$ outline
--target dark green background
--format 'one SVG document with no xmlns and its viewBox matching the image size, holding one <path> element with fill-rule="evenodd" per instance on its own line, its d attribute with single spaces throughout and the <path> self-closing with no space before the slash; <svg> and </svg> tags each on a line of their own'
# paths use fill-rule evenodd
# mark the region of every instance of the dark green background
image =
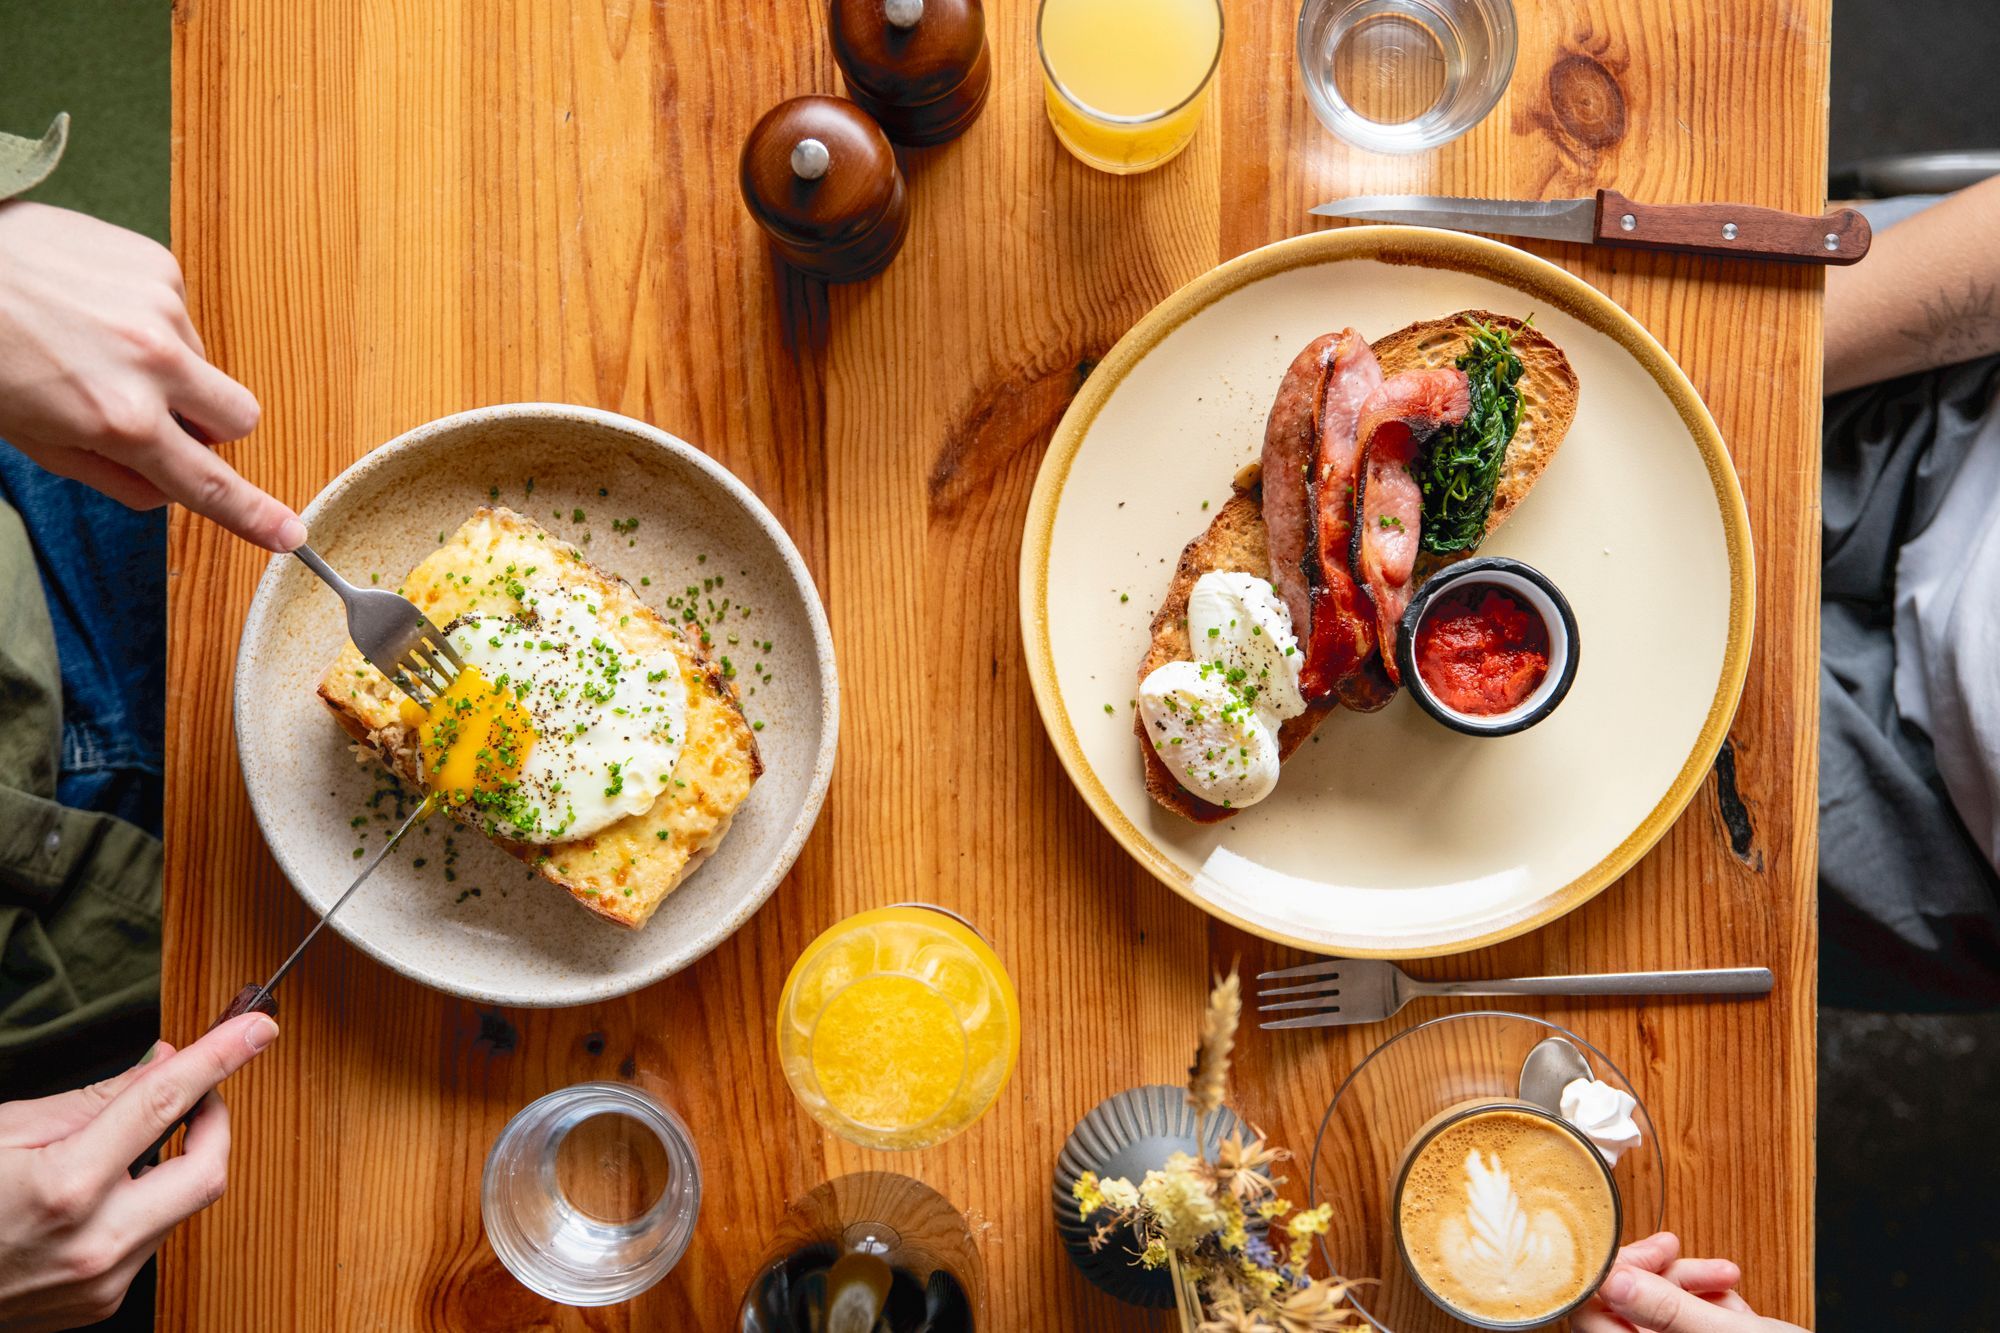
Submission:
<svg viewBox="0 0 2000 1333">
<path fill-rule="evenodd" d="M 0 130 L 38 139 L 58 112 L 68 110 L 73 118 L 68 150 L 56 174 L 27 197 L 84 211 L 166 242 L 168 238 L 170 130 L 170 8 L 166 0 L 0 0 Z"/>
</svg>

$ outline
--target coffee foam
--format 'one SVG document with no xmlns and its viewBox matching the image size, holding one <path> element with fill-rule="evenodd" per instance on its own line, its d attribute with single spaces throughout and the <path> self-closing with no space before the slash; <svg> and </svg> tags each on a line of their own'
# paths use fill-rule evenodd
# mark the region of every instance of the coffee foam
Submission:
<svg viewBox="0 0 2000 1333">
<path fill-rule="evenodd" d="M 1436 1297 L 1455 1310 L 1485 1322 L 1526 1325 L 1544 1321 L 1579 1299 L 1600 1275 L 1616 1241 L 1617 1219 L 1613 1195 L 1591 1150 L 1555 1125 L 1524 1112 L 1502 1109 L 1476 1114 L 1447 1126 L 1421 1148 L 1405 1175 L 1398 1222 L 1410 1265 Z"/>
</svg>

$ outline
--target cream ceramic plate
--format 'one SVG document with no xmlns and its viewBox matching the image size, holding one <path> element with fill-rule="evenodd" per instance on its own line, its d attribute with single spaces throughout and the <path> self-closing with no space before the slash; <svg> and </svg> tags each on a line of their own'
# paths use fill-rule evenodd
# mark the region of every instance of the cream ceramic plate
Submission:
<svg viewBox="0 0 2000 1333">
<path fill-rule="evenodd" d="M 1468 949 L 1524 932 L 1577 907 L 1621 875 L 1662 835 L 1700 784 L 1723 738 L 1740 692 L 1749 649 L 1754 584 L 1747 517 L 1728 455 L 1704 406 L 1657 342 L 1603 295 L 1557 267 L 1497 242 L 1442 232 L 1376 226 L 1315 233 L 1244 255 L 1187 286 L 1143 319 L 1097 367 L 1062 421 L 1040 471 L 1025 530 L 1021 572 L 1023 631 L 1037 702 L 1060 759 L 1100 821 L 1153 874 L 1215 915 L 1294 947 L 1353 956 L 1425 956 Z M 1567 701 L 1539 727 L 1504 740 L 1458 736 L 1427 719 L 1405 695 L 1376 715 L 1336 714 L 1288 764 L 1273 796 L 1218 826 L 1195 826 L 1161 809 L 1146 795 L 1133 723 L 1137 665 L 1181 547 L 1204 528 L 1238 468 L 1258 455 L 1270 400 L 1291 357 L 1316 335 L 1350 325 L 1372 337 L 1469 307 L 1528 317 L 1565 349 L 1581 383 L 1576 422 L 1542 481 L 1482 552 L 1526 559 L 1564 589 L 1580 623 L 1580 668 Z"/>
<path fill-rule="evenodd" d="M 688 584 L 722 575 L 729 595 L 753 613 L 729 623 L 742 642 L 729 652 L 766 767 L 718 851 L 669 896 L 644 929 L 634 932 L 596 918 L 478 835 L 440 816 L 415 829 L 331 924 L 358 946 L 404 975 L 448 992 L 495 1003 L 546 1006 L 580 1004 L 630 992 L 688 965 L 733 932 L 766 900 L 793 863 L 820 810 L 836 752 L 838 687 L 826 616 L 798 552 L 772 515 L 740 481 L 691 446 L 649 425 L 605 412 L 561 405 L 519 404 L 467 412 L 423 426 L 369 453 L 324 490 L 304 512 L 317 550 L 352 581 L 393 583 L 492 495 L 572 542 L 589 532 L 590 561 L 625 578 L 656 608 Z M 389 830 L 393 799 L 375 793 L 394 784 L 372 763 L 362 766 L 315 692 L 319 676 L 347 637 L 339 600 L 296 561 L 280 556 L 261 578 L 244 630 L 236 670 L 235 711 L 240 762 L 258 823 L 286 875 L 315 910 L 328 908 Z"/>
</svg>

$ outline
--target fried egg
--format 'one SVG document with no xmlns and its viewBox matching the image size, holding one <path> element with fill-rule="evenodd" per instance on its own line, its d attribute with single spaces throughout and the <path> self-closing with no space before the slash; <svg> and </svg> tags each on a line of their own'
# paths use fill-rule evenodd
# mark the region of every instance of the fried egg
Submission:
<svg viewBox="0 0 2000 1333">
<path fill-rule="evenodd" d="M 520 616 L 470 612 L 448 627 L 447 636 L 467 665 L 445 693 L 416 718 L 425 783 L 494 836 L 538 845 L 582 839 L 628 816 L 646 812 L 670 785 L 685 740 L 688 700 L 680 661 L 670 648 L 644 653 L 628 650 L 603 631 L 586 591 L 540 596 L 532 613 Z"/>
</svg>

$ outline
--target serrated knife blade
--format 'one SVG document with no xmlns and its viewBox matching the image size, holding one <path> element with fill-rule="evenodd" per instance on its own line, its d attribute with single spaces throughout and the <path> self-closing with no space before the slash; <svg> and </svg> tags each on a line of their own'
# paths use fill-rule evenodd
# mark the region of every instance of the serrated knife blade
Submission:
<svg viewBox="0 0 2000 1333">
<path fill-rule="evenodd" d="M 1331 201 L 1310 209 L 1313 214 L 1360 220 L 1484 232 L 1584 243 L 1592 241 L 1597 215 L 1597 200 L 1593 197 L 1539 201 L 1491 200 L 1465 197 L 1418 195 L 1362 195 Z"/>
</svg>

